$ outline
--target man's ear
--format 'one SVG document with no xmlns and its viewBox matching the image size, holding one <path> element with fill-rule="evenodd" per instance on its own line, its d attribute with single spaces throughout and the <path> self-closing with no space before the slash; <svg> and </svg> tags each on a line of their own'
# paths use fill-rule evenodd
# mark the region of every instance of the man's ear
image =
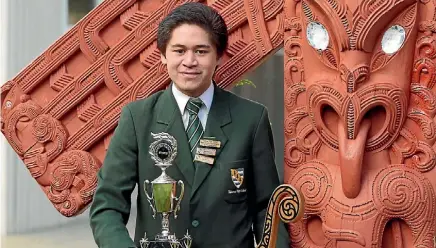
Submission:
<svg viewBox="0 0 436 248">
<path fill-rule="evenodd" d="M 160 56 L 161 54 L 161 60 L 162 64 L 166 64 L 165 65 L 167 64 L 167 60 L 164 54 L 161 53 Z"/>
</svg>

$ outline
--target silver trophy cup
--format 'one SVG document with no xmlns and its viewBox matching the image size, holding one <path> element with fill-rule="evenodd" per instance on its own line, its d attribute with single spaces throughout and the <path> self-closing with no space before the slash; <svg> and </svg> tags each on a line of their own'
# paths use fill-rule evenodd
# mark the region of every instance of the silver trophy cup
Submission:
<svg viewBox="0 0 436 248">
<path fill-rule="evenodd" d="M 148 240 L 145 234 L 143 239 L 140 240 L 140 244 L 142 248 L 166 247 L 177 248 L 191 248 L 192 240 L 190 236 L 187 232 L 182 239 L 177 239 L 175 234 L 170 233 L 169 217 L 172 213 L 175 219 L 176 219 L 184 193 L 184 183 L 180 180 L 177 182 L 166 174 L 166 169 L 171 165 L 177 154 L 177 142 L 174 137 L 173 137 L 167 133 L 157 133 L 159 134 L 150 133 L 155 140 L 150 146 L 149 151 L 151 158 L 155 161 L 155 165 L 161 169 L 162 171 L 161 175 L 152 181 L 146 180 L 144 182 L 144 190 L 153 212 L 153 218 L 156 218 L 156 213 L 162 216 L 162 232 L 156 235 L 155 240 Z M 176 197 L 178 185 L 180 186 L 180 193 Z"/>
</svg>

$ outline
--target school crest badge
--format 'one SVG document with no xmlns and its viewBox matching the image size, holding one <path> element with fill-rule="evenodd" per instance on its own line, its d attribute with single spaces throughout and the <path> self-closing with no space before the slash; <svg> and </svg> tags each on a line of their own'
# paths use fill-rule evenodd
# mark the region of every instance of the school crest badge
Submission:
<svg viewBox="0 0 436 248">
<path fill-rule="evenodd" d="M 244 170 L 243 168 L 239 168 L 237 169 L 231 169 L 231 178 L 235 186 L 239 189 L 243 182 L 244 178 Z"/>
</svg>

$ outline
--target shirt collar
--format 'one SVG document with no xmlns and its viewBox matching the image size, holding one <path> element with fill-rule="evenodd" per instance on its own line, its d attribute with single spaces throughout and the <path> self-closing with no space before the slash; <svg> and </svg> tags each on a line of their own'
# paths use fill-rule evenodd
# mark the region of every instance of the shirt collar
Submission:
<svg viewBox="0 0 436 248">
<path fill-rule="evenodd" d="M 178 90 L 174 83 L 172 83 L 172 91 L 179 108 L 182 115 L 183 115 L 187 103 L 190 97 L 190 96 L 187 95 Z M 204 93 L 198 97 L 203 101 L 204 105 L 206 108 L 207 112 L 209 111 L 212 103 L 214 92 L 214 83 L 213 85 L 212 81 L 210 85 Z"/>
</svg>

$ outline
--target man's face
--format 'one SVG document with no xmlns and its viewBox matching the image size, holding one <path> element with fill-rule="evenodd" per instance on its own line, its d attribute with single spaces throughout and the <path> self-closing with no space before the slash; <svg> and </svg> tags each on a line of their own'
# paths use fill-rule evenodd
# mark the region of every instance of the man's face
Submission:
<svg viewBox="0 0 436 248">
<path fill-rule="evenodd" d="M 166 64 L 169 75 L 171 79 L 179 90 L 189 96 L 196 97 L 200 95 L 209 87 L 216 67 L 218 63 L 218 58 L 216 48 L 211 42 L 209 34 L 203 29 L 197 25 L 183 24 L 173 30 L 171 38 L 167 44 L 165 56 L 161 55 L 162 63 Z"/>
</svg>

